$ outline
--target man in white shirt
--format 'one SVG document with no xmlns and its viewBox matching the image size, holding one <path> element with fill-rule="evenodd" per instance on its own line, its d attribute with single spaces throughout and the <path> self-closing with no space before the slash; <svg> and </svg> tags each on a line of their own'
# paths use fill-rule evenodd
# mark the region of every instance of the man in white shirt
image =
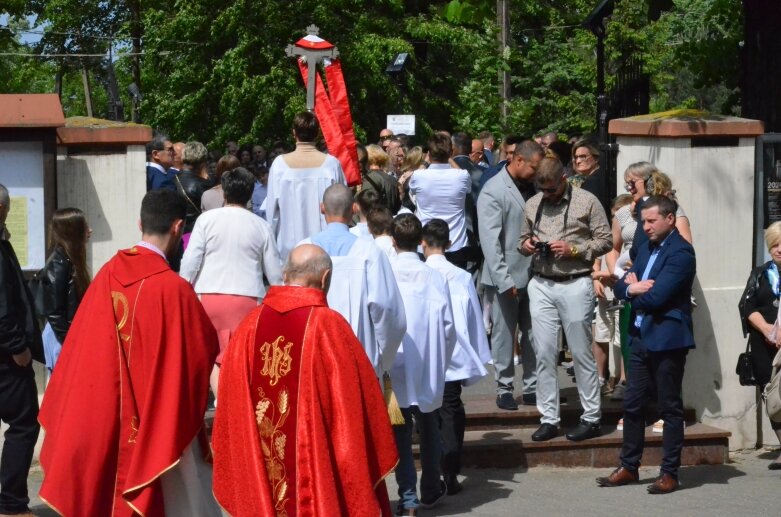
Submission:
<svg viewBox="0 0 781 517">
<path fill-rule="evenodd" d="M 302 242 L 316 244 L 329 254 L 333 263 L 332 280 L 328 295 L 328 306 L 343 315 L 350 324 L 357 337 L 362 344 L 378 376 L 391 368 L 406 328 L 406 319 L 403 302 L 387 257 L 371 242 L 357 237 L 350 232 L 347 225 L 352 220 L 354 199 L 351 190 L 344 185 L 336 184 L 326 188 L 321 206 L 327 225 L 325 230 Z"/>
<path fill-rule="evenodd" d="M 309 112 L 301 112 L 295 116 L 293 123 L 293 134 L 296 141 L 296 151 L 276 157 L 269 171 L 268 189 L 265 204 L 267 218 L 273 229 L 283 264 L 292 248 L 299 242 L 325 229 L 326 223 L 319 210 L 320 202 L 326 187 L 336 183 L 346 184 L 342 167 L 336 158 L 316 150 L 314 142 L 319 132 L 319 124 L 315 115 Z"/>
<path fill-rule="evenodd" d="M 447 255 L 448 260 L 460 267 L 465 268 L 468 261 L 467 235 L 466 228 L 465 205 L 466 197 L 471 188 L 471 178 L 466 170 L 451 168 L 449 161 L 452 150 L 451 138 L 444 133 L 434 133 L 428 141 L 430 166 L 426 169 L 415 170 L 409 182 L 410 194 L 416 198 L 417 209 L 416 214 L 423 225 L 435 218 L 442 219 L 448 224 L 452 246 Z"/>
<path fill-rule="evenodd" d="M 404 303 L 407 320 L 407 329 L 391 371 L 393 388 L 405 419 L 404 426 L 394 426 L 399 456 L 396 477 L 400 499 L 396 515 L 416 515 L 418 506 L 431 507 L 445 495 L 447 487 L 440 477 L 441 448 L 438 410 L 442 404 L 447 370 L 457 341 L 452 308 L 445 278 L 438 272 L 421 261 L 416 250 L 421 241 L 422 225 L 413 214 L 404 214 L 393 219 L 392 236 L 399 254 L 391 263 Z M 413 414 L 420 434 L 421 498 L 417 498 L 417 477 L 411 447 Z"/>
<path fill-rule="evenodd" d="M 433 219 L 423 227 L 422 245 L 427 265 L 442 274 L 447 281 L 453 312 L 457 341 L 447 372 L 442 405 L 439 410 L 443 448 L 442 470 L 448 493 L 453 494 L 460 492 L 462 488 L 457 478 L 460 471 L 460 459 L 465 429 L 465 413 L 461 396 L 462 386 L 468 386 L 475 383 L 487 374 L 484 364 L 488 363 L 491 358 L 486 331 L 482 318 L 482 311 L 476 290 L 470 274 L 447 261 L 444 254 L 449 245 L 449 230 L 446 223 L 439 219 Z"/>
</svg>

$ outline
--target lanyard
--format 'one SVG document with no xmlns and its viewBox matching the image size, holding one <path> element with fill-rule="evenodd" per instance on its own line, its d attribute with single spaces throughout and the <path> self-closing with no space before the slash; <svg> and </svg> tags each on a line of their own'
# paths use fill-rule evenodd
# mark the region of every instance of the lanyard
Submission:
<svg viewBox="0 0 781 517">
<path fill-rule="evenodd" d="M 547 200 L 543 198 L 538 206 L 535 217 L 535 220 L 532 231 L 535 236 L 538 234 L 539 226 L 541 219 L 542 215 L 542 211 L 543 205 L 547 203 Z M 569 208 L 570 208 L 571 196 L 571 192 L 572 186 L 567 186 L 567 192 L 569 195 L 569 197 L 566 201 L 566 207 L 564 213 L 564 219 L 562 239 L 566 236 L 567 225 Z"/>
</svg>

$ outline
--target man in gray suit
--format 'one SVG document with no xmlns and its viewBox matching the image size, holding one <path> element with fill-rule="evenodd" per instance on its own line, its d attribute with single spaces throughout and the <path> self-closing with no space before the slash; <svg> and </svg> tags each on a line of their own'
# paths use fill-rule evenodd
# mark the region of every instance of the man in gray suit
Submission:
<svg viewBox="0 0 781 517">
<path fill-rule="evenodd" d="M 521 232 L 526 201 L 536 194 L 534 183 L 536 169 L 544 154 L 542 147 L 530 139 L 507 147 L 508 161 L 504 168 L 484 185 L 480 193 L 477 204 L 479 237 L 484 257 L 484 262 L 480 279 L 486 290 L 486 298 L 491 305 L 491 315 L 492 325 L 491 344 L 497 387 L 497 406 L 502 409 L 517 410 L 518 406 L 513 395 L 514 365 L 513 356 L 515 331 L 517 326 L 522 334 L 521 355 L 523 370 L 523 402 L 534 406 L 536 402 L 536 360 L 531 341 L 531 325 L 526 287 L 529 279 L 530 259 L 521 255 L 517 249 L 517 242 Z"/>
</svg>

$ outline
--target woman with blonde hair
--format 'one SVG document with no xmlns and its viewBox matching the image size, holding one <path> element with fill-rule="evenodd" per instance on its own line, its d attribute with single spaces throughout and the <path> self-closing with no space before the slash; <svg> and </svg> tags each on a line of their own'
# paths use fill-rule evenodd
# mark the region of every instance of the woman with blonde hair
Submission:
<svg viewBox="0 0 781 517">
<path fill-rule="evenodd" d="M 401 198 L 401 205 L 413 212 L 416 208 L 415 201 L 409 192 L 409 179 L 414 171 L 427 168 L 428 164 L 425 160 L 425 154 L 421 146 L 415 146 L 408 151 L 402 164 L 401 169 L 401 173 L 398 179 L 399 194 Z"/>
<path fill-rule="evenodd" d="M 63 344 L 80 302 L 90 283 L 91 279 L 87 264 L 87 252 L 86 245 L 92 232 L 82 211 L 77 208 L 64 208 L 55 211 L 50 222 L 50 245 L 51 252 L 45 266 L 42 280 L 44 284 L 46 325 L 42 334 L 47 369 L 51 372 L 56 364 Z"/>
<path fill-rule="evenodd" d="M 389 156 L 379 145 L 373 144 L 365 146 L 367 168 L 362 175 L 361 191 L 374 191 L 377 195 L 379 203 L 389 208 L 392 213 L 396 213 L 401 205 L 395 176 L 388 172 Z"/>
<path fill-rule="evenodd" d="M 752 269 L 745 289 L 738 304 L 744 334 L 749 340 L 749 351 L 756 381 L 762 391 L 770 380 L 773 360 L 779 348 L 771 335 L 779 310 L 779 298 L 781 298 L 781 278 L 779 271 L 781 264 L 781 222 L 775 222 L 765 230 L 764 236 L 771 260 Z M 767 466 L 771 470 L 781 470 L 781 453 L 777 458 Z M 781 443 L 781 423 L 770 420 L 771 425 Z"/>
</svg>

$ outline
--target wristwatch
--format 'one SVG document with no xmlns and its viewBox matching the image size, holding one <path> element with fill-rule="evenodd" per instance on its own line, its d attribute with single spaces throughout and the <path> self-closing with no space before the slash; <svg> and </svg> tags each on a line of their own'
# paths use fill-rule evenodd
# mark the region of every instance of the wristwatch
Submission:
<svg viewBox="0 0 781 517">
<path fill-rule="evenodd" d="M 570 247 L 570 257 L 574 258 L 578 257 L 579 253 L 579 251 L 576 246 L 572 245 Z"/>
</svg>

